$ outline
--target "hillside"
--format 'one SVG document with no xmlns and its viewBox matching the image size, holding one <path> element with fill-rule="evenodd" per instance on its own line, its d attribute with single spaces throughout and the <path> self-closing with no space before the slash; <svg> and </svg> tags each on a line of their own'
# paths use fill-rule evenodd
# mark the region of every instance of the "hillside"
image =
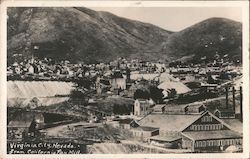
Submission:
<svg viewBox="0 0 250 159">
<path fill-rule="evenodd" d="M 120 57 L 124 57 L 129 59 L 138 58 L 144 60 L 163 60 L 170 61 L 178 59 L 184 56 L 201 56 L 205 55 L 212 56 L 217 52 L 220 54 L 230 53 L 228 54 L 238 56 L 241 54 L 241 24 L 227 19 L 217 18 L 209 19 L 187 28 L 179 32 L 174 33 L 160 28 L 154 25 L 119 17 L 107 12 L 98 12 L 85 8 L 58 8 L 8 8 L 8 62 L 12 63 L 18 53 L 25 57 L 33 55 L 41 58 L 46 57 L 51 57 L 58 60 L 67 59 L 73 62 L 83 61 L 88 63 L 97 62 L 106 62 Z"/>
<path fill-rule="evenodd" d="M 205 56 L 209 57 L 214 56 L 217 52 L 217 54 L 222 55 L 228 54 L 232 57 L 237 56 L 241 56 L 242 34 L 242 28 L 241 23 L 233 21 L 228 19 L 222 18 L 211 18 L 189 27 L 179 32 L 177 32 L 171 35 L 165 45 L 165 49 L 168 53 L 176 58 L 181 58 L 184 56 L 190 56 L 194 55 L 196 57 L 200 57 Z"/>
<path fill-rule="evenodd" d="M 130 20 L 118 17 L 112 14 L 104 12 L 97 12 L 84 8 L 77 9 L 75 8 L 24 8 L 19 9 L 14 8 L 9 10 L 8 31 L 8 54 L 9 56 L 20 53 L 25 53 L 29 55 L 33 52 L 40 57 L 66 58 L 73 61 L 82 60 L 86 62 L 95 61 L 108 61 L 120 56 L 127 57 L 131 57 L 129 55 L 140 54 L 145 58 L 155 58 L 150 53 L 146 54 L 142 54 L 146 51 L 153 52 L 158 52 L 158 48 L 161 48 L 161 44 L 166 40 L 170 32 L 164 30 L 150 24 Z M 39 45 L 39 50 L 35 51 L 33 49 L 35 45 Z"/>
</svg>

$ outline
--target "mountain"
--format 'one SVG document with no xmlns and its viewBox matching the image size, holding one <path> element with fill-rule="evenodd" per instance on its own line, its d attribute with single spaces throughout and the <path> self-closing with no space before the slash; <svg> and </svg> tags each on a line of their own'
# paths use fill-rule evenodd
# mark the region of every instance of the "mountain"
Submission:
<svg viewBox="0 0 250 159">
<path fill-rule="evenodd" d="M 66 58 L 73 61 L 82 60 L 86 62 L 93 61 L 108 61 L 121 56 L 126 57 L 137 57 L 139 54 L 142 58 L 151 59 L 157 59 L 153 54 L 158 54 L 161 46 L 171 33 L 151 24 L 131 20 L 119 17 L 107 12 L 98 12 L 85 8 L 10 8 L 8 14 L 8 55 L 23 53 L 30 54 L 35 51 L 36 56 L 43 57 L 52 57 L 60 59 Z M 39 46 L 39 50 L 34 50 L 34 46 Z M 149 52 L 145 54 L 144 52 Z"/>
<path fill-rule="evenodd" d="M 179 32 L 173 32 L 165 30 L 154 25 L 120 17 L 107 12 L 95 11 L 85 8 L 64 8 L 60 7 L 54 8 L 30 8 L 20 7 L 18 8 L 8 8 L 8 24 L 7 28 L 8 40 L 8 62 L 12 61 L 17 54 L 22 54 L 24 57 L 34 55 L 40 58 L 47 57 L 51 57 L 58 60 L 67 59 L 73 62 L 77 62 L 81 61 L 88 62 L 106 62 L 120 57 L 124 57 L 129 59 L 138 58 L 144 60 L 163 60 L 170 61 L 178 59 L 184 56 L 202 56 L 204 55 L 211 56 L 216 53 L 221 54 L 229 53 L 233 55 L 241 55 L 241 23 L 235 22 L 227 19 L 217 18 L 209 19 L 187 28 Z"/>
<path fill-rule="evenodd" d="M 222 55 L 228 54 L 231 57 L 241 57 L 242 35 L 242 25 L 240 22 L 236 22 L 228 19 L 222 18 L 211 18 L 194 25 L 187 28 L 179 32 L 172 34 L 168 39 L 165 45 L 165 49 L 169 56 L 174 56 L 174 58 L 181 58 L 185 56 L 194 58 L 193 56 L 198 58 L 206 56 L 207 57 L 213 57 L 215 54 Z"/>
</svg>

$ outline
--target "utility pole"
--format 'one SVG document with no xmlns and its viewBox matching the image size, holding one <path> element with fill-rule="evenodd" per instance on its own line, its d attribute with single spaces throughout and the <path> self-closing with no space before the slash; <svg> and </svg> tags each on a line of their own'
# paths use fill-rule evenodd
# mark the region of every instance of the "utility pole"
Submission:
<svg viewBox="0 0 250 159">
<path fill-rule="evenodd" d="M 228 109 L 228 86 L 226 86 L 226 109 Z"/>
<path fill-rule="evenodd" d="M 242 96 L 242 85 L 240 88 L 240 121 L 243 122 L 243 109 L 242 111 L 243 107 L 242 109 L 243 105 L 242 100 L 243 99 Z"/>
<path fill-rule="evenodd" d="M 236 107 L 235 98 L 235 87 L 232 88 L 233 98 L 233 108 L 232 109 L 235 114 L 235 105 Z"/>
</svg>

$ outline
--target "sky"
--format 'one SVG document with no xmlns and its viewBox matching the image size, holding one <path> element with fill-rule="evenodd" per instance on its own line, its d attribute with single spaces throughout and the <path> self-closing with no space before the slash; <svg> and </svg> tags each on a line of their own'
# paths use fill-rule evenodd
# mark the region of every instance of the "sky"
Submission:
<svg viewBox="0 0 250 159">
<path fill-rule="evenodd" d="M 240 7 L 177 7 L 122 7 L 106 7 L 94 8 L 90 8 L 97 11 L 107 11 L 119 16 L 131 19 L 149 23 L 156 25 L 164 29 L 171 31 L 179 31 L 195 24 L 202 21 L 212 17 L 219 17 L 226 18 L 240 22 L 242 22 L 242 16 Z"/>
</svg>

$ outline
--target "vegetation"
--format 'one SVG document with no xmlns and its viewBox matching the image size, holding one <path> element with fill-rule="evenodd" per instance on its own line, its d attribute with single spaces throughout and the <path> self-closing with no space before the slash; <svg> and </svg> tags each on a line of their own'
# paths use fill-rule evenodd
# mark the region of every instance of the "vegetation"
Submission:
<svg viewBox="0 0 250 159">
<path fill-rule="evenodd" d="M 160 103 L 164 100 L 163 99 L 164 96 L 162 92 L 163 90 L 156 87 L 158 86 L 152 85 L 148 85 L 150 86 L 145 86 L 145 88 L 137 89 L 134 94 L 134 99 L 150 99 L 150 98 L 156 103 Z"/>
<path fill-rule="evenodd" d="M 27 8 L 13 8 L 8 9 L 8 25 L 7 29 L 8 39 L 8 61 L 15 57 L 11 55 L 23 53 L 23 57 L 29 57 L 35 52 L 36 56 L 43 57 L 49 57 L 58 60 L 68 59 L 72 62 L 83 61 L 87 63 L 106 62 L 112 60 L 118 56 L 130 59 L 139 58 L 143 60 L 162 60 L 168 62 L 179 59 L 184 56 L 190 56 L 194 55 L 193 62 L 200 60 L 202 56 L 212 57 L 217 53 L 220 55 L 228 54 L 230 58 L 241 60 L 241 49 L 242 27 L 241 23 L 227 19 L 219 18 L 212 18 L 187 28 L 179 32 L 170 32 L 153 25 L 123 18 L 114 15 L 106 12 L 98 12 L 85 8 Z M 43 22 L 46 27 L 46 31 L 38 25 L 37 17 Z M 34 50 L 34 46 L 40 46 L 38 50 Z M 41 28 L 38 30 L 35 28 Z"/>
</svg>

